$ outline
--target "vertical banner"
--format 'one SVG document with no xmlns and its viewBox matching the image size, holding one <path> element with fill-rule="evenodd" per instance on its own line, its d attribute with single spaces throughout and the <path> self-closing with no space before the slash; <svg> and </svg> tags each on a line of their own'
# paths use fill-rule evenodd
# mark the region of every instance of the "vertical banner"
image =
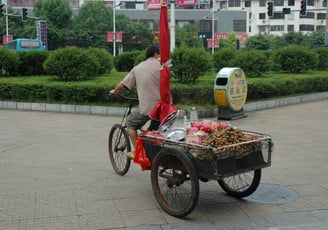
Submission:
<svg viewBox="0 0 328 230">
<path fill-rule="evenodd" d="M 207 47 L 210 48 L 212 47 L 212 39 L 208 39 L 207 42 Z M 215 39 L 214 40 L 214 47 L 217 48 L 219 47 L 219 40 Z"/>
<path fill-rule="evenodd" d="M 9 36 L 3 35 L 2 40 L 2 44 L 6 44 L 12 41 L 13 39 L 13 35 L 7 35 Z"/>
<path fill-rule="evenodd" d="M 47 36 L 47 28 L 46 21 L 37 21 L 37 36 L 41 41 L 46 50 L 48 49 Z"/>
</svg>

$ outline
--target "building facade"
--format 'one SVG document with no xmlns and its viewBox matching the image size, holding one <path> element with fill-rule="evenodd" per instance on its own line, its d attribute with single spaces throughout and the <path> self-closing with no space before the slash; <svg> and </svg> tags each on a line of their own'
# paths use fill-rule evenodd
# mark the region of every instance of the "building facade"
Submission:
<svg viewBox="0 0 328 230">
<path fill-rule="evenodd" d="M 273 16 L 269 17 L 267 12 L 268 0 L 195 0 L 194 4 L 179 5 L 175 6 L 175 22 L 176 26 L 182 25 L 187 22 L 195 25 L 200 35 L 209 39 L 214 29 L 214 33 L 230 33 L 232 32 L 248 34 L 250 36 L 261 34 L 267 34 L 280 35 L 292 31 L 306 33 L 326 29 L 327 4 L 327 0 L 306 0 L 307 6 L 306 16 L 300 16 L 301 0 L 269 0 L 273 2 Z M 125 15 L 133 20 L 141 20 L 147 22 L 153 31 L 159 31 L 159 10 L 148 10 L 148 3 L 161 0 L 118 0 L 108 1 L 104 0 L 104 4 L 112 7 L 114 2 L 116 6 L 116 13 Z M 34 4 L 35 0 L 7 0 L 7 4 L 14 8 L 32 8 Z M 70 6 L 77 11 L 79 7 L 88 0 L 69 0 Z M 169 19 L 172 11 L 169 8 Z M 214 27 L 211 26 L 214 21 Z M 186 2 L 191 0 L 183 0 Z"/>
</svg>

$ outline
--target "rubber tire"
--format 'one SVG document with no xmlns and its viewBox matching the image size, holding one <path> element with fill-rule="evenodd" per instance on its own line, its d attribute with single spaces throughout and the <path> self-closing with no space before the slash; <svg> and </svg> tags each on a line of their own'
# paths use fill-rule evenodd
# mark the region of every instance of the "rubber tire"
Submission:
<svg viewBox="0 0 328 230">
<path fill-rule="evenodd" d="M 170 148 L 164 148 L 156 155 L 152 163 L 151 172 L 151 177 L 152 189 L 155 197 L 158 203 L 163 210 L 170 215 L 176 217 L 181 218 L 186 216 L 191 213 L 197 204 L 199 197 L 199 185 L 198 176 L 195 168 L 190 158 L 184 153 L 176 149 Z M 181 184 L 177 185 L 171 185 L 171 189 L 169 186 L 169 179 L 160 176 L 159 171 L 164 164 L 166 169 L 172 167 L 178 170 L 174 171 L 181 174 L 179 174 L 175 177 L 173 176 L 169 177 L 173 180 L 175 179 L 178 181 L 180 176 L 183 180 Z M 166 198 L 173 198 L 173 204 L 181 203 L 185 200 L 187 204 L 182 204 L 182 207 L 174 207 L 170 204 L 170 200 Z M 183 193 L 184 197 L 179 197 L 179 189 L 181 189 Z M 190 189 L 190 193 L 186 196 L 186 192 Z M 184 180 L 186 175 L 189 175 L 186 180 Z M 159 184 L 159 179 L 163 181 Z M 180 172 L 187 172 L 187 174 L 182 173 Z M 166 190 L 166 193 L 161 192 Z M 171 191 L 171 194 L 167 193 Z M 172 170 L 170 175 L 172 175 Z M 189 185 L 189 188 L 186 187 Z"/>
<path fill-rule="evenodd" d="M 116 173 L 123 176 L 124 175 L 128 172 L 131 163 L 131 159 L 127 156 L 127 153 L 131 151 L 131 147 L 130 140 L 129 136 L 126 130 L 119 124 L 115 124 L 111 129 L 109 133 L 108 142 L 108 151 L 111 163 L 113 168 Z M 120 130 L 122 135 L 119 141 L 121 141 L 119 143 L 115 144 L 115 142 L 120 134 Z M 118 146 L 122 147 L 122 149 L 118 150 L 117 147 Z"/>
<path fill-rule="evenodd" d="M 222 189 L 229 195 L 233 197 L 240 198 L 248 196 L 252 194 L 258 187 L 260 183 L 261 177 L 261 169 L 257 169 L 257 170 L 252 171 L 235 175 L 230 177 L 220 179 L 218 182 Z M 246 184 L 246 187 L 241 190 L 235 188 L 230 185 L 229 186 L 229 181 L 237 182 L 238 184 L 238 181 L 243 182 L 245 182 L 245 180 L 240 178 L 242 177 L 246 177 L 251 173 L 253 173 L 253 175 L 250 183 Z"/>
</svg>

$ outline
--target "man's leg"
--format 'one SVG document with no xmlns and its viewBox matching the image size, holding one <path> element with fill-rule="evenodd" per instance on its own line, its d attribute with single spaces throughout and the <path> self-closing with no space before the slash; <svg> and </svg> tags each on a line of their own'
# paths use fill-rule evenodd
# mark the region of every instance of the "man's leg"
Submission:
<svg viewBox="0 0 328 230">
<path fill-rule="evenodd" d="M 138 134 L 136 130 L 133 130 L 128 128 L 127 130 L 130 137 L 132 143 L 135 149 L 136 143 L 136 141 Z"/>
</svg>

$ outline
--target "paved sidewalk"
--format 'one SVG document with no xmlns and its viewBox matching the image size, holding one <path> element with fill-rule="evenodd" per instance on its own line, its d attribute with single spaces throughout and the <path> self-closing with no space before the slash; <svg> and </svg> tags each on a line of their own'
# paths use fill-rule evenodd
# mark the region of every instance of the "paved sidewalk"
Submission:
<svg viewBox="0 0 328 230">
<path fill-rule="evenodd" d="M 263 203 L 249 199 L 239 200 L 228 196 L 223 192 L 215 181 L 200 184 L 200 199 L 194 211 L 186 219 L 179 219 L 169 216 L 161 210 L 154 198 L 151 188 L 150 171 L 141 171 L 139 165 L 132 165 L 127 175 L 123 176 L 116 175 L 111 167 L 107 152 L 107 138 L 109 130 L 113 124 L 119 121 L 119 117 L 107 116 L 13 110 L 0 110 L 0 230 L 31 229 L 35 230 L 44 229 L 100 230 L 109 229 L 224 229 L 232 230 L 241 229 L 291 230 L 302 229 L 328 229 L 328 141 L 328 99 L 315 102 L 293 105 L 258 111 L 247 112 L 247 118 L 231 121 L 232 124 L 246 130 L 270 134 L 275 144 L 271 167 L 264 169 L 259 192 L 268 186 L 279 189 L 270 194 L 272 203 Z M 292 198 L 287 202 L 276 204 L 276 200 L 288 200 L 290 194 Z"/>
</svg>

